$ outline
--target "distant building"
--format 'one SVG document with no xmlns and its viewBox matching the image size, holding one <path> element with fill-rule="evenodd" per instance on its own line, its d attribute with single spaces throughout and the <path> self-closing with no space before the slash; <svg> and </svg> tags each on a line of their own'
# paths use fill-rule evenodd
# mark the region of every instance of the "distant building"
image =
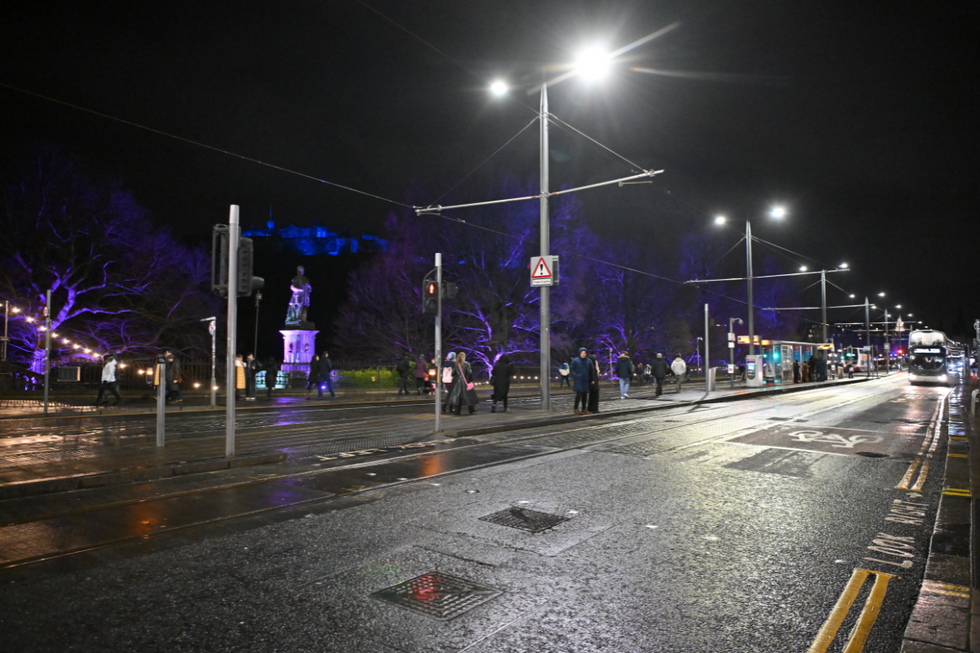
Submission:
<svg viewBox="0 0 980 653">
<path fill-rule="evenodd" d="M 284 248 L 306 256 L 319 255 L 328 255 L 337 256 L 341 254 L 352 253 L 370 254 L 387 252 L 388 244 L 387 240 L 373 235 L 365 234 L 356 237 L 348 233 L 333 232 L 323 225 L 317 224 L 307 228 L 291 226 L 276 228 L 274 220 L 269 220 L 264 228 L 250 226 L 242 230 L 242 237 L 278 239 Z"/>
</svg>

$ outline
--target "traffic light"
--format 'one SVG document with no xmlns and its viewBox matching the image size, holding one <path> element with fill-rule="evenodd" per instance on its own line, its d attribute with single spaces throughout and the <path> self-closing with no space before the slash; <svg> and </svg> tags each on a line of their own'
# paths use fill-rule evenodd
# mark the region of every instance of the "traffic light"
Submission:
<svg viewBox="0 0 980 653">
<path fill-rule="evenodd" d="M 228 226 L 220 224 L 213 227 L 212 242 L 212 292 L 219 297 L 227 297 L 228 281 Z"/>
<path fill-rule="evenodd" d="M 450 282 L 446 282 L 443 284 L 443 288 L 442 297 L 445 299 L 454 299 L 457 297 L 458 289 L 457 284 Z"/>
<path fill-rule="evenodd" d="M 424 284 L 423 291 L 423 309 L 425 314 L 438 314 L 439 310 L 439 285 L 433 281 L 428 281 Z"/>
<path fill-rule="evenodd" d="M 237 274 L 238 278 L 237 289 L 237 295 L 240 297 L 247 297 L 252 295 L 256 291 L 264 288 L 264 278 L 253 276 L 253 241 L 249 238 L 240 238 L 238 250 L 238 265 Z"/>
</svg>

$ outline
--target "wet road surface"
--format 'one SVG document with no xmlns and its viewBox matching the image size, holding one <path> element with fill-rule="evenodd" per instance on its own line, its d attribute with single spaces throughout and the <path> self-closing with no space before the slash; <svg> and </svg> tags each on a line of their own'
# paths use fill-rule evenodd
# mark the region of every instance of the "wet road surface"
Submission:
<svg viewBox="0 0 980 653">
<path fill-rule="evenodd" d="M 864 651 L 896 651 L 919 587 L 941 486 L 945 448 L 941 406 L 948 389 L 917 387 L 894 377 L 872 383 L 720 405 L 679 408 L 636 417 L 459 438 L 393 443 L 370 438 L 372 416 L 353 416 L 335 442 L 296 446 L 288 463 L 188 476 L 141 484 L 0 502 L 0 593 L 2 625 L 21 622 L 20 650 L 43 650 L 41 643 L 71 650 L 127 650 L 122 642 L 158 650 L 344 650 L 348 651 L 691 650 L 841 650 L 847 638 L 865 637 Z M 376 594 L 434 570 L 465 583 L 448 595 L 474 606 L 448 619 L 412 608 L 417 592 L 401 603 Z M 550 514 L 564 521 L 535 533 L 485 520 L 502 510 L 523 523 Z M 151 626 L 124 623 L 134 606 L 159 611 Z M 43 595 L 71 589 L 71 600 L 44 605 Z M 77 642 L 65 630 L 81 620 L 88 624 Z M 271 428 L 275 416 L 256 416 L 255 428 Z M 309 428 L 296 418 L 281 428 Z"/>
</svg>

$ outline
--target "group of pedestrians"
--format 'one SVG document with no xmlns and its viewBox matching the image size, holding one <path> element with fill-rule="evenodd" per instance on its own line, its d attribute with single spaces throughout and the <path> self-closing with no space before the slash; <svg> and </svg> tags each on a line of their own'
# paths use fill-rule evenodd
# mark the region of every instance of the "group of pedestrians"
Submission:
<svg viewBox="0 0 980 653">
<path fill-rule="evenodd" d="M 332 386 L 332 378 L 333 366 L 328 351 L 324 351 L 322 355 L 315 354 L 310 363 L 310 367 L 306 389 L 306 399 L 309 400 L 311 389 L 315 387 L 317 390 L 317 397 L 322 399 L 325 388 L 329 393 L 332 399 L 336 396 Z"/>
<path fill-rule="evenodd" d="M 441 382 L 446 388 L 446 398 L 442 407 L 442 412 L 462 416 L 464 406 L 467 414 L 474 414 L 480 400 L 475 388 L 474 374 L 471 364 L 467 361 L 465 352 L 448 352 L 439 372 Z M 491 412 L 496 413 L 500 403 L 502 412 L 508 412 L 509 387 L 516 370 L 508 354 L 501 354 L 495 362 L 491 370 L 490 381 L 493 390 L 491 396 Z"/>
<path fill-rule="evenodd" d="M 575 391 L 573 411 L 576 415 L 598 413 L 599 381 L 601 374 L 596 355 L 588 352 L 587 348 L 581 347 L 577 357 L 559 367 L 559 388 L 567 384 Z M 677 393 L 681 392 L 683 384 L 687 377 L 687 365 L 683 358 L 678 354 L 669 366 L 662 353 L 658 353 L 653 361 L 645 365 L 642 369 L 635 365 L 627 353 L 623 351 L 617 359 L 614 372 L 619 384 L 620 399 L 628 399 L 632 378 L 645 376 L 656 382 L 656 396 L 662 396 L 664 382 L 670 375 L 675 379 Z"/>
</svg>

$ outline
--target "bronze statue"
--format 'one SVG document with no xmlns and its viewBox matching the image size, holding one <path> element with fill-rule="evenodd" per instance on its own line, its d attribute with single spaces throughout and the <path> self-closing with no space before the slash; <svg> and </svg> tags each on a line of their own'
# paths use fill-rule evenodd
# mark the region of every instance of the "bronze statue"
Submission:
<svg viewBox="0 0 980 653">
<path fill-rule="evenodd" d="M 311 287 L 308 279 L 304 275 L 305 268 L 298 265 L 296 276 L 292 279 L 291 284 L 292 295 L 289 305 L 285 322 L 287 324 L 297 324 L 302 322 L 306 322 L 308 309 L 310 302 Z"/>
</svg>

